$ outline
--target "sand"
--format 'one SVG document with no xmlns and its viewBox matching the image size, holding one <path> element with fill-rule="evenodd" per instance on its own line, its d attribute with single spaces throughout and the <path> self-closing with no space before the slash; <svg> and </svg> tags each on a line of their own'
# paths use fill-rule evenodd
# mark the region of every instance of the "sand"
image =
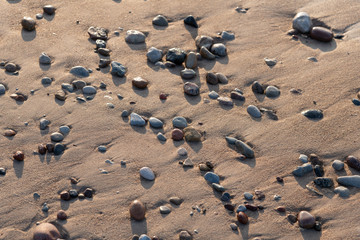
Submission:
<svg viewBox="0 0 360 240">
<path fill-rule="evenodd" d="M 31 232 L 38 222 L 49 222 L 56 219 L 57 210 L 64 209 L 70 218 L 60 223 L 68 230 L 72 239 L 130 239 L 133 234 L 146 234 L 164 239 L 177 239 L 181 229 L 194 233 L 194 239 L 347 239 L 360 238 L 357 209 L 359 189 L 350 188 L 351 196 L 344 200 L 330 190 L 322 190 L 324 197 L 316 196 L 304 187 L 314 179 L 314 173 L 296 179 L 291 173 L 300 163 L 298 155 L 316 153 L 325 163 L 325 176 L 333 177 L 360 173 L 347 167 L 337 174 L 331 166 L 332 159 L 343 159 L 348 155 L 360 156 L 358 138 L 359 108 L 350 102 L 359 90 L 358 73 L 360 42 L 360 5 L 357 0 L 331 1 L 280 1 L 272 0 L 250 1 L 166 1 L 162 0 L 104 1 L 8 1 L 0 1 L 0 59 L 15 62 L 22 67 L 17 77 L 0 70 L 0 82 L 8 85 L 8 92 L 0 97 L 0 129 L 13 128 L 19 133 L 13 138 L 0 137 L 0 167 L 8 168 L 6 176 L 0 178 L 0 239 L 31 239 Z M 194 38 L 199 35 L 217 36 L 223 30 L 235 32 L 235 40 L 226 42 L 229 56 L 212 61 L 203 60 L 199 62 L 197 79 L 191 81 L 201 84 L 200 97 L 185 97 L 182 87 L 184 82 L 180 76 L 181 66 L 171 69 L 160 69 L 147 62 L 146 51 L 152 46 L 166 51 L 172 47 L 179 47 L 187 51 L 196 50 Z M 186 148 L 194 164 L 210 160 L 215 166 L 214 172 L 222 176 L 221 184 L 234 196 L 233 203 L 240 204 L 244 202 L 243 193 L 261 189 L 267 196 L 260 204 L 267 209 L 249 214 L 249 224 L 240 226 L 239 231 L 231 231 L 229 224 L 236 221 L 235 214 L 225 210 L 218 194 L 207 184 L 198 168 L 184 170 L 178 162 L 177 150 L 180 146 Z M 325 43 L 303 38 L 296 41 L 286 34 L 296 13 L 304 10 L 311 16 L 331 27 L 334 32 L 345 34 L 343 39 Z M 93 100 L 80 104 L 75 99 L 80 93 L 69 94 L 65 102 L 55 101 L 54 95 L 63 83 L 69 83 L 76 78 L 68 72 L 72 67 L 78 65 L 93 69 L 93 73 L 85 81 L 99 87 L 100 82 L 107 83 L 107 90 L 99 90 Z M 129 67 L 126 78 L 112 77 L 108 70 L 96 71 L 99 57 L 94 51 L 95 45 L 88 38 L 87 30 L 91 25 L 110 29 L 108 44 L 112 59 Z M 191 120 L 191 126 L 207 134 L 201 143 L 174 142 L 170 139 L 171 119 L 176 116 L 183 116 Z M 153 116 L 161 119 L 166 123 L 162 131 L 169 139 L 163 144 L 156 139 L 157 129 L 130 127 L 129 121 L 119 117 L 123 110 L 133 111 L 148 117 Z M 59 156 L 33 154 L 38 144 L 50 142 L 50 134 L 64 124 L 73 127 L 63 142 L 68 146 L 65 153 Z M 285 206 L 288 213 L 296 214 L 303 209 L 322 218 L 323 228 L 321 232 L 300 229 L 298 224 L 290 225 L 285 215 L 272 210 L 280 205 Z M 97 191 L 92 199 L 61 201 L 58 193 L 72 188 L 69 178 L 74 176 L 81 180 L 75 188 L 90 187 Z M 235 104 L 233 108 L 221 107 L 216 100 L 204 101 L 209 91 L 214 90 L 227 97 L 235 87 L 243 90 L 246 101 Z M 25 16 L 35 17 L 45 4 L 53 4 L 57 9 L 56 14 L 37 21 L 38 25 L 35 32 L 24 32 L 19 21 Z M 240 160 L 238 152 L 226 145 L 225 136 L 238 137 L 254 147 L 256 159 Z M 251 83 L 256 80 L 263 84 L 276 85 L 282 91 L 278 99 L 255 96 L 251 90 Z M 274 121 L 264 116 L 259 120 L 252 119 L 246 112 L 246 107 L 251 104 L 276 110 L 279 121 Z M 130 219 L 128 208 L 133 199 L 140 199 L 147 207 L 146 220 L 137 222 Z M 124 40 L 126 31 L 132 29 L 148 33 L 145 44 L 129 45 Z M 205 75 L 206 71 L 221 72 L 229 77 L 229 84 L 212 86 L 206 84 Z M 170 196 L 179 196 L 185 200 L 179 207 L 172 206 L 172 212 L 166 216 L 159 213 L 159 206 L 167 204 Z M 314 108 L 323 110 L 324 118 L 319 121 L 311 121 L 301 115 L 301 111 Z M 152 167 L 157 177 L 154 182 L 143 181 L 137 171 L 144 166 Z M 146 91 L 133 89 L 130 81 L 138 75 L 151 81 Z M 158 14 L 163 14 L 170 20 L 168 28 L 153 27 L 152 19 Z M 38 58 L 43 51 L 55 58 L 50 67 L 39 66 Z M 184 26 L 183 20 L 189 13 L 198 18 L 199 29 Z M 23 103 L 17 103 L 8 96 L 17 90 L 29 95 L 29 99 Z M 24 163 L 12 162 L 12 154 L 18 150 L 25 151 Z M 39 121 L 44 116 L 51 121 L 48 131 L 39 131 Z M 277 65 L 270 69 L 264 62 L 265 57 L 278 59 Z M 195 212 L 191 218 L 190 213 L 196 205 L 206 207 L 206 215 Z M 41 83 L 41 77 L 52 77 L 56 80 L 46 88 Z M 97 152 L 97 145 L 107 145 L 107 153 Z M 158 95 L 163 92 L 169 94 L 167 101 L 161 102 Z M 291 88 L 302 89 L 302 95 L 290 94 Z M 249 9 L 247 13 L 240 13 L 234 10 L 238 6 Z M 40 209 L 45 201 L 50 208 L 47 214 Z M 275 182 L 277 175 L 284 177 L 284 185 Z M 279 202 L 273 200 L 274 194 L 283 196 Z M 118 37 L 113 34 L 119 27 L 123 28 Z M 106 108 L 107 101 L 115 105 L 114 109 Z M 40 194 L 40 200 L 33 199 L 34 191 Z M 113 166 L 105 163 L 106 158 L 114 161 Z M 316 57 L 318 62 L 310 62 L 307 57 Z M 120 165 L 121 160 L 127 161 L 126 168 Z M 115 94 L 122 94 L 125 99 L 119 100 Z M 98 169 L 105 169 L 110 173 L 102 174 Z"/>
</svg>

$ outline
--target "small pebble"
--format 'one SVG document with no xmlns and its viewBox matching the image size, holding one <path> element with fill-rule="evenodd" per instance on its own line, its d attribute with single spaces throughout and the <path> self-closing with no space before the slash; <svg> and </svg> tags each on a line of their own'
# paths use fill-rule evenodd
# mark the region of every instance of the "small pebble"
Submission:
<svg viewBox="0 0 360 240">
<path fill-rule="evenodd" d="M 147 180 L 152 181 L 155 179 L 155 175 L 153 171 L 148 167 L 142 167 L 139 172 L 141 177 Z"/>
<path fill-rule="evenodd" d="M 39 58 L 39 63 L 41 64 L 48 65 L 52 63 L 52 61 L 51 57 L 46 54 L 47 53 L 42 53 Z"/>
<path fill-rule="evenodd" d="M 144 43 L 146 38 L 145 34 L 139 31 L 135 30 L 128 30 L 126 34 L 125 41 L 128 43 L 133 44 L 137 44 Z"/>
<path fill-rule="evenodd" d="M 163 27 L 168 26 L 168 20 L 162 15 L 158 15 L 152 20 L 152 24 L 157 26 L 161 26 Z"/>
<path fill-rule="evenodd" d="M 232 223 L 231 222 L 230 227 L 233 231 L 235 231 L 239 228 L 238 227 L 235 223 Z"/>
<path fill-rule="evenodd" d="M 57 214 L 57 219 L 62 220 L 66 220 L 68 218 L 66 212 L 62 210 L 59 210 Z"/>
<path fill-rule="evenodd" d="M 36 21 L 33 18 L 29 17 L 24 17 L 21 22 L 21 24 L 23 28 L 24 29 L 28 31 L 32 31 L 35 30 L 36 25 Z"/>
<path fill-rule="evenodd" d="M 0 168 L 0 175 L 5 176 L 6 174 L 6 169 L 4 168 Z"/>
<path fill-rule="evenodd" d="M 227 50 L 225 45 L 221 43 L 216 43 L 211 46 L 211 53 L 213 53 L 213 54 L 218 56 L 223 57 L 227 55 Z"/>
<path fill-rule="evenodd" d="M 174 141 L 178 141 L 183 140 L 184 134 L 182 130 L 176 128 L 172 130 L 171 134 L 172 138 Z"/>
<path fill-rule="evenodd" d="M 165 135 L 160 132 L 157 134 L 157 139 L 161 141 L 166 141 L 167 139 Z"/>
<path fill-rule="evenodd" d="M 177 152 L 179 156 L 187 156 L 188 153 L 186 149 L 182 147 L 178 149 Z"/>
<path fill-rule="evenodd" d="M 276 65 L 277 64 L 277 60 L 275 58 L 273 59 L 268 58 L 264 58 L 265 63 L 270 67 L 272 67 Z"/>
<path fill-rule="evenodd" d="M 245 205 L 239 205 L 236 211 L 237 213 L 240 212 L 245 212 L 247 209 Z"/>
<path fill-rule="evenodd" d="M 49 207 L 48 207 L 47 203 L 44 203 L 42 207 L 42 211 L 44 212 L 48 212 L 49 211 Z"/>
<path fill-rule="evenodd" d="M 244 194 L 244 198 L 248 200 L 253 200 L 254 196 L 250 193 L 249 192 L 245 192 Z"/>
<path fill-rule="evenodd" d="M 231 197 L 229 193 L 228 192 L 224 192 L 221 197 L 220 200 L 226 202 L 230 201 Z M 210 173 L 212 172 L 209 172 L 206 174 Z"/>
<path fill-rule="evenodd" d="M 308 157 L 306 155 L 302 154 L 300 154 L 299 159 L 302 163 L 308 163 Z"/>
<path fill-rule="evenodd" d="M 184 20 L 184 23 L 187 25 L 191 26 L 195 28 L 198 28 L 199 27 L 196 20 L 195 19 L 192 15 L 187 16 Z"/>
<path fill-rule="evenodd" d="M 250 116 L 256 118 L 261 118 L 261 113 L 259 109 L 255 106 L 254 105 L 250 105 L 247 107 L 247 111 Z"/>
<path fill-rule="evenodd" d="M 169 207 L 165 206 L 160 206 L 160 208 L 159 209 L 161 214 L 168 214 L 172 211 L 171 210 Z"/>
<path fill-rule="evenodd" d="M 23 152 L 21 151 L 17 151 L 13 156 L 14 159 L 18 161 L 24 161 L 24 159 L 25 157 Z"/>
<path fill-rule="evenodd" d="M 129 208 L 130 216 L 134 219 L 138 221 L 140 221 L 144 219 L 145 217 L 145 211 L 146 211 L 145 207 L 142 202 L 138 200 L 134 200 L 131 204 Z"/>
<path fill-rule="evenodd" d="M 221 38 L 225 40 L 233 40 L 235 39 L 235 35 L 233 33 L 225 31 L 224 30 L 221 34 Z"/>
<path fill-rule="evenodd" d="M 340 171 L 344 169 L 344 162 L 343 162 L 339 160 L 334 160 L 332 164 L 332 166 L 336 171 Z"/>
</svg>

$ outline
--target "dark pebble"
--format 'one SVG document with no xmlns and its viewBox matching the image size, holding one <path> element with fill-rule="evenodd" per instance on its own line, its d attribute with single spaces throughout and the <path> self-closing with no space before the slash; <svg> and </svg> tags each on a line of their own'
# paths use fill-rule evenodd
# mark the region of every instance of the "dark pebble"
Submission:
<svg viewBox="0 0 360 240">
<path fill-rule="evenodd" d="M 98 53 L 104 56 L 110 56 L 110 50 L 106 48 L 99 48 L 97 51 Z"/>
<path fill-rule="evenodd" d="M 79 181 L 77 178 L 73 177 L 71 177 L 70 180 L 71 184 L 77 184 Z"/>
<path fill-rule="evenodd" d="M 314 171 L 317 177 L 323 177 L 324 175 L 324 170 L 322 166 L 321 165 L 317 165 L 314 167 Z"/>
<path fill-rule="evenodd" d="M 189 25 L 195 28 L 198 28 L 199 27 L 195 19 L 192 15 L 187 16 L 184 20 L 184 23 L 187 25 Z"/>
<path fill-rule="evenodd" d="M 236 91 L 232 91 L 230 96 L 232 100 L 233 99 L 241 101 L 244 101 L 245 99 L 245 97 L 240 93 Z"/>
<path fill-rule="evenodd" d="M 182 130 L 176 128 L 173 130 L 172 131 L 171 135 L 173 140 L 176 141 L 178 141 L 183 140 L 184 134 Z"/>
<path fill-rule="evenodd" d="M 245 213 L 240 211 L 237 216 L 238 221 L 243 224 L 247 224 L 248 222 L 248 217 Z"/>
<path fill-rule="evenodd" d="M 236 207 L 232 204 L 226 204 L 224 205 L 225 209 L 226 209 L 233 212 L 235 208 Z"/>
<path fill-rule="evenodd" d="M 317 165 L 323 166 L 323 163 L 316 154 L 310 154 L 310 160 L 311 164 L 316 166 Z"/>
<path fill-rule="evenodd" d="M 226 201 L 230 201 L 231 197 L 229 193 L 225 192 L 226 193 L 223 193 L 220 199 L 222 200 L 220 201 L 228 202 Z"/>
<path fill-rule="evenodd" d="M 333 186 L 334 184 L 332 179 L 330 178 L 323 177 L 319 177 L 314 180 L 314 182 L 315 184 L 322 188 L 329 188 Z"/>
<path fill-rule="evenodd" d="M 13 156 L 14 159 L 18 161 L 23 161 L 24 159 L 24 153 L 21 151 L 17 151 Z"/>
<path fill-rule="evenodd" d="M 252 84 L 252 88 L 251 86 L 253 92 L 257 94 L 264 94 L 264 89 L 262 85 L 257 81 L 256 81 Z"/>
<path fill-rule="evenodd" d="M 92 198 L 93 196 L 93 189 L 89 188 L 86 188 L 84 192 L 84 196 L 88 198 Z"/>
<path fill-rule="evenodd" d="M 162 93 L 159 95 L 159 98 L 162 100 L 166 100 L 168 96 L 168 94 Z"/>
<path fill-rule="evenodd" d="M 315 223 L 314 229 L 317 231 L 321 231 L 322 230 L 322 226 L 321 222 L 317 221 Z"/>
<path fill-rule="evenodd" d="M 100 59 L 99 64 L 99 68 L 104 68 L 110 65 L 111 61 L 110 59 Z"/>
<path fill-rule="evenodd" d="M 255 190 L 255 194 L 258 200 L 263 200 L 265 198 L 265 194 L 261 191 L 259 190 Z"/>
<path fill-rule="evenodd" d="M 57 214 L 57 219 L 62 220 L 66 220 L 67 219 L 67 215 L 65 211 L 63 210 L 59 210 Z"/>
<path fill-rule="evenodd" d="M 39 144 L 38 146 L 38 150 L 39 154 L 41 154 L 42 155 L 46 153 L 47 149 L 46 148 L 46 144 Z"/>
<path fill-rule="evenodd" d="M 206 75 L 206 79 L 207 83 L 212 84 L 210 85 L 214 85 L 218 84 L 218 80 L 216 74 L 211 72 L 207 72 Z"/>
<path fill-rule="evenodd" d="M 50 143 L 48 144 L 46 144 L 46 148 L 49 153 L 53 153 L 54 151 L 54 144 Z"/>
<path fill-rule="evenodd" d="M 43 11 L 47 14 L 49 15 L 53 15 L 55 12 L 56 8 L 54 6 L 50 5 L 47 5 L 43 7 Z"/>
<path fill-rule="evenodd" d="M 71 198 L 70 195 L 68 191 L 62 191 L 60 194 L 60 198 L 65 201 L 71 200 L 69 199 Z"/>
<path fill-rule="evenodd" d="M 313 27 L 310 33 L 311 38 L 321 41 L 326 42 L 330 42 L 333 38 L 333 33 L 329 29 L 322 27 Z"/>
<path fill-rule="evenodd" d="M 32 31 L 35 30 L 36 22 L 35 20 L 30 17 L 24 17 L 21 22 L 21 24 L 24 29 L 28 31 Z"/>
<path fill-rule="evenodd" d="M 279 212 L 283 212 L 282 213 L 286 212 L 286 208 L 284 206 L 280 206 L 275 209 Z"/>
<path fill-rule="evenodd" d="M 85 199 L 85 195 L 83 193 L 79 193 L 78 198 L 81 199 Z"/>
<path fill-rule="evenodd" d="M 252 204 L 245 204 L 245 207 L 250 210 L 253 211 L 259 210 L 258 209 L 258 207 Z"/>
<path fill-rule="evenodd" d="M 351 155 L 347 157 L 346 158 L 345 163 L 350 167 L 351 167 L 359 171 L 360 171 L 360 162 L 355 156 L 351 156 Z"/>
<path fill-rule="evenodd" d="M 352 100 L 353 104 L 357 106 L 360 106 L 360 100 L 355 98 L 353 99 Z"/>
<path fill-rule="evenodd" d="M 78 193 L 76 189 L 73 189 L 69 190 L 70 197 L 73 198 L 77 198 L 78 197 Z"/>
<path fill-rule="evenodd" d="M 294 215 L 290 214 L 287 216 L 287 220 L 288 219 L 290 223 L 296 223 L 297 221 L 297 217 Z"/>
<path fill-rule="evenodd" d="M 60 155 L 64 152 L 65 148 L 65 147 L 64 145 L 60 143 L 56 143 L 54 147 L 54 154 L 56 155 Z"/>
<path fill-rule="evenodd" d="M 186 56 L 186 52 L 183 50 L 179 48 L 170 48 L 166 55 L 166 61 L 169 61 L 175 64 L 180 65 L 185 61 Z M 165 64 L 166 66 L 166 63 Z"/>
<path fill-rule="evenodd" d="M 4 176 L 5 174 L 6 176 L 6 169 L 4 168 L 0 168 L 0 175 Z"/>
</svg>

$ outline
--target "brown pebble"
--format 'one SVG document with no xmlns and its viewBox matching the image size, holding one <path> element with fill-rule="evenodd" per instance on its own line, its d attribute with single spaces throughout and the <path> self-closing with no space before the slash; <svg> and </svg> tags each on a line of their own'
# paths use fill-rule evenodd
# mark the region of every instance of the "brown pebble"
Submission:
<svg viewBox="0 0 360 240">
<path fill-rule="evenodd" d="M 72 184 L 77 184 L 79 181 L 80 180 L 74 177 L 71 177 L 70 180 Z"/>
<path fill-rule="evenodd" d="M 159 95 L 160 100 L 166 100 L 168 96 L 168 94 L 162 93 Z"/>
<path fill-rule="evenodd" d="M 297 221 L 297 217 L 295 215 L 289 214 L 287 217 L 288 220 L 292 223 L 298 222 Z"/>
<path fill-rule="evenodd" d="M 17 132 L 11 129 L 7 129 L 6 131 L 5 129 L 4 136 L 5 136 L 9 137 L 14 136 L 18 133 Z"/>
<path fill-rule="evenodd" d="M 247 224 L 248 222 L 248 216 L 243 212 L 239 212 L 237 216 L 238 221 L 243 224 Z"/>
<path fill-rule="evenodd" d="M 286 212 L 286 208 L 284 206 L 280 206 L 275 209 L 279 212 L 283 212 L 281 213 Z"/>
<path fill-rule="evenodd" d="M 138 88 L 141 89 L 145 89 L 149 83 L 148 80 L 146 80 L 140 77 L 137 77 L 132 80 L 132 84 L 133 86 Z"/>
<path fill-rule="evenodd" d="M 235 205 L 231 204 L 227 203 L 229 204 L 226 204 L 224 205 L 225 209 L 229 210 L 230 211 L 234 211 L 235 207 Z"/>
<path fill-rule="evenodd" d="M 250 210 L 253 211 L 259 210 L 258 209 L 258 207 L 252 204 L 245 204 L 245 207 Z"/>
<path fill-rule="evenodd" d="M 71 197 L 68 191 L 65 190 L 60 193 L 60 198 L 65 201 L 71 200 L 70 199 Z"/>
<path fill-rule="evenodd" d="M 360 171 L 360 161 L 354 156 L 350 156 L 352 155 L 348 156 L 347 155 L 345 162 L 345 164 L 346 162 L 348 166 L 353 168 L 359 171 Z"/>
<path fill-rule="evenodd" d="M 15 100 L 18 101 L 23 102 L 27 100 L 27 96 L 21 93 L 13 93 L 15 94 L 11 94 L 10 97 Z"/>
<path fill-rule="evenodd" d="M 218 80 L 216 74 L 211 72 L 207 72 L 206 75 L 206 79 L 207 83 L 214 85 L 218 84 Z"/>
<path fill-rule="evenodd" d="M 18 161 L 23 161 L 24 159 L 24 153 L 21 151 L 17 151 L 13 156 L 14 159 Z"/>
<path fill-rule="evenodd" d="M 88 198 L 92 198 L 93 196 L 93 189 L 89 188 L 86 188 L 84 192 L 84 196 Z"/>
<path fill-rule="evenodd" d="M 265 194 L 260 190 L 255 190 L 255 194 L 258 200 L 261 200 L 265 198 Z"/>
<path fill-rule="evenodd" d="M 24 17 L 21 22 L 22 27 L 26 30 L 28 31 L 32 31 L 35 30 L 36 25 L 36 21 L 33 18 L 29 17 Z"/>
<path fill-rule="evenodd" d="M 283 183 L 284 181 L 282 177 L 276 177 L 276 179 L 279 183 Z"/>
<path fill-rule="evenodd" d="M 47 149 L 46 148 L 46 144 L 39 144 L 38 147 L 38 153 L 42 155 L 44 155 L 46 153 Z"/>
<path fill-rule="evenodd" d="M 67 215 L 65 211 L 63 210 L 59 210 L 57 214 L 57 219 L 62 220 L 66 220 L 67 219 Z"/>
<path fill-rule="evenodd" d="M 144 219 L 145 217 L 145 207 L 142 202 L 138 200 L 134 200 L 131 204 L 129 209 L 130 213 L 130 216 L 134 219 L 138 221 L 140 221 Z"/>
<path fill-rule="evenodd" d="M 35 227 L 33 234 L 33 240 L 55 240 L 61 238 L 61 235 L 59 231 L 53 224 L 49 223 L 42 223 Z"/>
<path fill-rule="evenodd" d="M 333 39 L 333 35 L 332 31 L 326 28 L 322 27 L 313 27 L 310 33 L 311 38 L 318 40 L 318 41 L 329 42 Z"/>
<path fill-rule="evenodd" d="M 210 161 L 206 161 L 205 165 L 206 164 L 211 170 L 212 168 L 213 170 L 214 166 Z"/>
<path fill-rule="evenodd" d="M 182 130 L 176 128 L 174 129 L 173 129 L 171 134 L 172 138 L 174 141 L 178 141 L 183 140 L 184 134 Z"/>
<path fill-rule="evenodd" d="M 48 143 L 47 145 L 46 143 L 46 148 L 49 153 L 52 153 L 54 150 L 54 144 L 50 143 Z"/>
</svg>

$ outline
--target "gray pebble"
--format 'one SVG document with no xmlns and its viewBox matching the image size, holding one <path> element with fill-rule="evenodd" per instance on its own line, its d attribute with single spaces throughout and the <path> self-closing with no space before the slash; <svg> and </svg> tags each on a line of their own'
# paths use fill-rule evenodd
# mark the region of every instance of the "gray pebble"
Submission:
<svg viewBox="0 0 360 240">
<path fill-rule="evenodd" d="M 225 188 L 221 185 L 216 183 L 212 183 L 212 187 L 215 188 L 213 189 L 219 192 L 224 192 L 225 190 Z"/>
<path fill-rule="evenodd" d="M 42 211 L 44 212 L 48 212 L 49 211 L 49 207 L 48 207 L 47 203 L 44 203 L 42 206 Z"/>
<path fill-rule="evenodd" d="M 72 91 L 73 93 L 74 89 L 73 85 L 66 83 L 62 83 L 61 88 L 62 86 L 62 89 L 67 91 L 71 93 Z"/>
<path fill-rule="evenodd" d="M 137 44 L 144 43 L 146 38 L 145 34 L 139 31 L 135 30 L 128 30 L 126 34 L 125 41 L 128 43 L 133 44 Z"/>
<path fill-rule="evenodd" d="M 218 82 L 222 84 L 226 84 L 228 83 L 228 79 L 224 74 L 220 73 L 216 73 L 215 75 L 216 75 Z"/>
<path fill-rule="evenodd" d="M 255 118 L 261 118 L 261 113 L 259 109 L 255 106 L 254 105 L 250 105 L 247 107 L 247 111 L 249 115 Z"/>
<path fill-rule="evenodd" d="M 178 149 L 177 152 L 179 156 L 187 156 L 188 153 L 186 149 L 182 147 Z"/>
<path fill-rule="evenodd" d="M 22 27 L 26 30 L 28 31 L 32 31 L 35 30 L 36 25 L 36 21 L 30 17 L 24 17 L 21 22 Z"/>
<path fill-rule="evenodd" d="M 196 72 L 192 69 L 188 68 L 183 69 L 185 70 L 181 70 L 180 74 L 182 78 L 187 79 L 191 79 L 195 77 L 196 76 Z"/>
<path fill-rule="evenodd" d="M 38 20 L 43 19 L 43 14 L 39 13 L 37 14 L 36 15 L 36 19 L 40 19 Z"/>
<path fill-rule="evenodd" d="M 342 176 L 337 178 L 338 183 L 346 186 L 351 186 L 355 187 L 360 188 L 360 175 L 353 175 L 351 176 Z"/>
<path fill-rule="evenodd" d="M 305 174 L 313 171 L 313 168 L 311 164 L 309 163 L 304 163 L 303 165 L 299 166 L 292 172 L 294 176 L 301 177 L 305 175 Z"/>
<path fill-rule="evenodd" d="M 5 94 L 6 90 L 5 86 L 2 84 L 0 84 L 0 95 L 1 95 Z"/>
<path fill-rule="evenodd" d="M 235 143 L 235 145 L 240 152 L 244 155 L 249 158 L 254 158 L 254 152 L 250 146 L 240 140 L 236 140 Z"/>
<path fill-rule="evenodd" d="M 318 60 L 314 57 L 308 57 L 307 60 L 314 62 L 318 62 Z"/>
<path fill-rule="evenodd" d="M 55 142 L 59 142 L 63 140 L 64 138 L 63 134 L 62 134 L 58 132 L 53 132 L 55 133 L 52 133 L 50 137 L 51 137 L 51 140 Z"/>
<path fill-rule="evenodd" d="M 238 140 L 236 138 L 230 137 L 225 137 L 226 140 L 228 144 L 233 145 L 235 145 L 235 142 Z"/>
<path fill-rule="evenodd" d="M 216 43 L 211 46 L 211 53 L 212 53 L 221 57 L 223 57 L 227 55 L 227 50 L 224 44 L 220 43 Z"/>
<path fill-rule="evenodd" d="M 45 130 L 50 123 L 50 121 L 44 118 L 43 117 L 40 121 L 40 130 Z"/>
<path fill-rule="evenodd" d="M 61 126 L 60 125 L 59 130 L 60 132 L 65 135 L 69 133 L 70 131 L 70 127 L 65 125 Z"/>
<path fill-rule="evenodd" d="M 82 80 L 76 80 L 72 82 L 72 86 L 73 85 L 75 89 L 81 90 L 86 86 L 86 82 Z"/>
<path fill-rule="evenodd" d="M 166 61 L 169 61 L 175 64 L 180 65 L 185 61 L 186 56 L 186 52 L 183 50 L 179 48 L 173 48 L 169 49 L 166 55 Z"/>
<path fill-rule="evenodd" d="M 245 205 L 239 205 L 236 211 L 237 213 L 241 212 L 245 212 L 247 209 Z"/>
<path fill-rule="evenodd" d="M 235 231 L 239 228 L 238 227 L 235 223 L 232 223 L 231 222 L 230 227 L 233 231 Z"/>
<path fill-rule="evenodd" d="M 150 240 L 152 239 L 145 234 L 141 234 L 143 235 L 140 235 L 139 240 Z"/>
<path fill-rule="evenodd" d="M 163 126 L 163 122 L 160 120 L 154 117 L 150 117 L 149 119 L 149 123 L 151 127 L 156 128 L 162 128 Z"/>
<path fill-rule="evenodd" d="M 303 115 L 308 118 L 311 119 L 321 119 L 323 118 L 323 114 L 321 110 L 313 109 L 309 109 L 311 110 L 306 110 L 302 112 L 302 116 Z"/>
<path fill-rule="evenodd" d="M 166 135 L 163 135 L 160 131 L 157 135 L 157 139 L 160 141 L 165 141 L 168 139 L 164 136 Z"/>
<path fill-rule="evenodd" d="M 42 53 L 39 58 L 39 63 L 42 64 L 46 65 L 51 64 L 52 60 L 50 56 L 49 57 L 46 53 Z"/>
<path fill-rule="evenodd" d="M 151 181 L 155 179 L 155 176 L 152 170 L 148 167 L 144 167 L 142 168 L 141 168 L 139 172 L 141 176 L 142 177 L 147 180 Z"/>
<path fill-rule="evenodd" d="M 225 40 L 233 40 L 235 39 L 235 35 L 233 33 L 225 31 L 224 30 L 221 34 L 221 38 Z"/>
<path fill-rule="evenodd" d="M 107 151 L 107 147 L 103 145 L 99 145 L 101 146 L 98 146 L 98 151 L 103 153 Z"/>
<path fill-rule="evenodd" d="M 158 26 L 168 26 L 168 20 L 162 15 L 158 15 L 152 20 L 152 24 Z"/>
<path fill-rule="evenodd" d="M 48 77 L 44 77 L 43 79 L 42 77 L 41 83 L 44 85 L 50 85 L 52 83 L 53 79 Z"/>
<path fill-rule="evenodd" d="M 135 126 L 145 126 L 146 124 L 146 122 L 139 114 L 135 113 L 131 113 L 130 116 L 130 125 Z"/>
<path fill-rule="evenodd" d="M 300 154 L 299 159 L 302 163 L 307 163 L 308 161 L 308 157 L 306 155 L 302 154 Z"/>
<path fill-rule="evenodd" d="M 337 187 L 334 190 L 335 193 L 339 194 L 340 197 L 346 198 L 350 196 L 350 192 L 348 188 L 341 186 Z"/>
<path fill-rule="evenodd" d="M 273 59 L 268 58 L 264 58 L 265 63 L 270 67 L 272 67 L 276 65 L 277 64 L 277 60 L 275 58 Z"/>
<path fill-rule="evenodd" d="M 159 61 L 155 63 L 155 66 L 165 69 L 163 68 L 166 68 L 166 66 L 163 62 Z"/>
<path fill-rule="evenodd" d="M 169 207 L 165 206 L 160 206 L 160 208 L 159 209 L 161 214 L 168 214 L 172 211 L 171 210 Z"/>
<path fill-rule="evenodd" d="M 121 117 L 125 117 L 124 118 L 129 116 L 129 112 L 127 110 L 123 110 L 121 114 Z"/>
<path fill-rule="evenodd" d="M 162 50 L 158 49 L 154 47 L 151 47 L 148 51 L 146 55 L 147 55 L 147 58 L 150 62 L 155 63 L 161 60 L 163 55 L 163 54 Z"/>
<path fill-rule="evenodd" d="M 114 61 L 112 61 L 111 64 L 111 74 L 114 75 L 118 76 L 119 77 L 124 77 L 127 72 L 127 68 L 125 66 L 118 62 Z"/>
<path fill-rule="evenodd" d="M 335 170 L 340 171 L 344 169 L 344 162 L 343 162 L 339 160 L 334 160 L 332 164 L 332 166 Z"/>
<path fill-rule="evenodd" d="M 245 192 L 244 194 L 244 198 L 247 200 L 253 200 L 254 197 L 253 194 L 249 193 L 250 192 Z"/>
<path fill-rule="evenodd" d="M 292 23 L 292 27 L 302 33 L 306 33 L 310 31 L 312 24 L 310 17 L 307 13 L 303 12 L 298 12 L 293 19 Z"/>
<path fill-rule="evenodd" d="M 97 91 L 95 87 L 91 86 L 84 86 L 82 90 L 83 94 L 89 95 L 96 94 Z"/>
<path fill-rule="evenodd" d="M 189 158 L 187 158 L 183 163 L 183 167 L 193 167 L 194 165 L 191 159 Z"/>
<path fill-rule="evenodd" d="M 97 39 L 96 42 L 96 48 L 99 48 L 97 49 L 102 48 L 106 48 L 106 41 L 105 41 L 101 39 Z"/>
<path fill-rule="evenodd" d="M 6 176 L 6 169 L 4 168 L 0 168 L 0 175 L 4 176 L 5 174 Z"/>
<path fill-rule="evenodd" d="M 200 91 L 200 89 L 198 85 L 194 83 L 190 82 L 186 82 L 184 85 L 184 92 L 188 95 L 192 96 L 196 96 L 199 95 Z"/>
<path fill-rule="evenodd" d="M 212 91 L 207 95 L 212 99 L 216 99 L 220 96 L 219 95 L 217 92 L 213 91 Z"/>
<path fill-rule="evenodd" d="M 200 53 L 201 57 L 205 58 L 203 59 L 214 60 L 216 58 L 214 54 L 213 54 L 204 46 L 202 46 L 200 50 Z"/>
<path fill-rule="evenodd" d="M 115 105 L 112 103 L 106 103 L 106 106 L 111 109 L 115 108 Z"/>
<path fill-rule="evenodd" d="M 184 117 L 178 116 L 180 117 L 174 117 L 172 121 L 172 123 L 174 128 L 183 128 L 187 127 L 188 123 L 187 125 L 187 121 Z"/>
<path fill-rule="evenodd" d="M 88 77 L 89 75 L 89 71 L 85 68 L 81 66 L 76 66 L 72 68 L 71 67 L 70 73 L 78 77 Z"/>
<path fill-rule="evenodd" d="M 273 86 L 268 86 L 265 90 L 265 95 L 270 98 L 275 98 L 279 96 L 280 95 L 280 91 L 277 87 Z"/>
<path fill-rule="evenodd" d="M 184 20 L 184 23 L 187 25 L 191 26 L 195 28 L 198 28 L 199 27 L 197 23 L 195 18 L 191 15 L 187 16 Z"/>
<path fill-rule="evenodd" d="M 214 43 L 214 39 L 213 38 L 208 36 L 200 35 L 201 36 L 197 36 L 195 40 L 195 43 L 199 50 L 200 49 L 204 46 L 206 49 L 210 49 L 210 48 L 213 44 Z"/>
</svg>

